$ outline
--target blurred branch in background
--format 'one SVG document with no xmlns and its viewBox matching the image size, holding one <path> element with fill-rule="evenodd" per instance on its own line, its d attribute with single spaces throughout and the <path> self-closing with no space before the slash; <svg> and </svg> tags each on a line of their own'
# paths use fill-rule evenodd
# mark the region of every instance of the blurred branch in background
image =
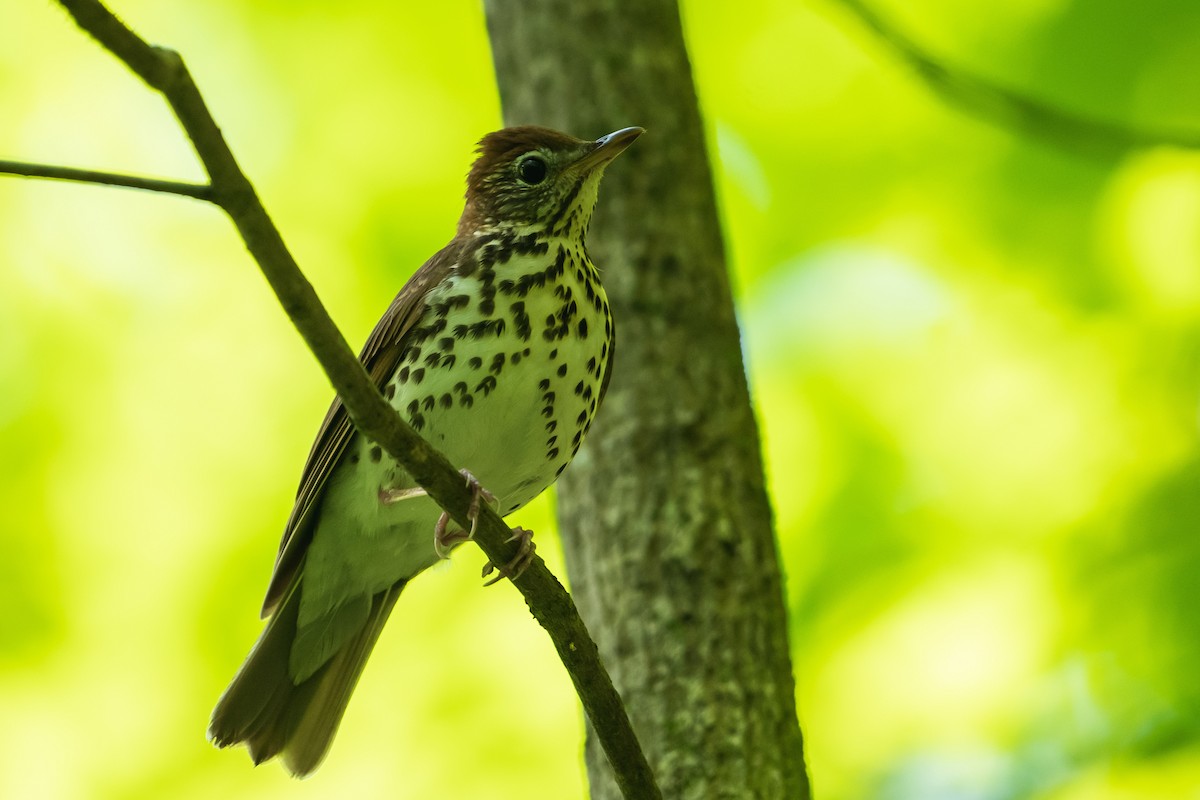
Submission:
<svg viewBox="0 0 1200 800">
<path fill-rule="evenodd" d="M 1022 135 L 1037 138 L 1070 152 L 1108 158 L 1130 150 L 1163 146 L 1200 150 L 1200 132 L 1147 129 L 1078 114 L 1041 99 L 1030 96 L 940 60 L 903 33 L 863 0 L 834 0 L 844 7 L 881 40 L 926 83 L 928 87 L 948 103 L 969 114 Z"/>
<path fill-rule="evenodd" d="M 509 563 L 517 552 L 512 531 L 486 503 L 481 506 L 476 527 L 468 516 L 472 498 L 455 468 L 408 426 L 379 393 L 296 263 L 245 174 L 241 170 L 178 52 L 146 43 L 97 0 L 59 0 L 77 23 L 168 101 L 209 176 L 209 185 L 188 184 L 47 165 L 0 161 L 0 173 L 69 180 L 166 192 L 208 200 L 227 212 L 287 314 L 329 378 L 359 431 L 382 446 L 464 530 L 475 530 L 474 539 L 493 564 Z M 514 584 L 525 598 L 530 611 L 549 634 L 571 678 L 591 724 L 601 740 L 625 798 L 661 798 L 660 793 L 636 739 L 621 700 L 599 658 L 598 652 L 569 595 L 536 554 L 525 572 Z"/>
</svg>

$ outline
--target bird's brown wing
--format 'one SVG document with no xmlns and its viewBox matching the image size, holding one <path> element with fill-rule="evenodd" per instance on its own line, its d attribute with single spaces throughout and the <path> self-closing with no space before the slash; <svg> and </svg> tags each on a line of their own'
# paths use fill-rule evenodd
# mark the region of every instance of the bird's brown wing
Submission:
<svg viewBox="0 0 1200 800">
<path fill-rule="evenodd" d="M 335 398 L 324 419 L 306 462 L 292 511 L 287 522 L 262 611 L 264 617 L 272 612 L 285 595 L 294 578 L 313 535 L 316 516 L 327 480 L 342 457 L 354 433 L 353 425 L 339 398 Z M 395 372 L 399 360 L 407 345 L 407 334 L 424 312 L 429 291 L 451 272 L 464 250 L 463 243 L 456 239 L 429 259 L 402 288 L 367 339 L 359 357 L 374 383 L 382 390 Z"/>
</svg>

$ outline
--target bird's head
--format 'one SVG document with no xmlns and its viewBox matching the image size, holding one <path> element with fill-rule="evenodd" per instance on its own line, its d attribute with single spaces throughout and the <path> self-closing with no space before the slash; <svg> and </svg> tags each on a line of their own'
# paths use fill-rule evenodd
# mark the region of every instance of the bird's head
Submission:
<svg viewBox="0 0 1200 800">
<path fill-rule="evenodd" d="M 645 131 L 639 127 L 624 128 L 593 141 L 582 140 L 544 127 L 524 126 L 503 129 L 489 134 L 479 142 L 478 156 L 467 177 L 466 205 L 458 229 L 460 237 L 478 230 L 503 226 L 519 226 L 540 229 L 559 235 L 582 237 L 587 228 L 596 200 L 599 182 L 606 166 Z"/>
</svg>

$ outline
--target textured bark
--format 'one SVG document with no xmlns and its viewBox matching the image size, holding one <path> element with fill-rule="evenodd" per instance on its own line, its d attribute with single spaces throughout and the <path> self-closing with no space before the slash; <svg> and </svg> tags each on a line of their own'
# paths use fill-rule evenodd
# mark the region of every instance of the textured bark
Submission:
<svg viewBox="0 0 1200 800">
<path fill-rule="evenodd" d="M 702 126 L 675 0 L 486 0 L 486 10 L 506 124 L 539 123 L 590 138 L 631 124 L 649 130 L 608 172 L 588 244 L 602 272 L 617 323 L 616 372 L 589 441 L 559 483 L 559 515 L 574 596 L 625 702 L 665 797 L 698 800 L 726 798 L 808 798 L 809 791 L 796 715 L 781 580 L 755 422 L 750 404 Z M 587 760 L 593 800 L 619 798 L 605 759 L 589 730 Z"/>
</svg>

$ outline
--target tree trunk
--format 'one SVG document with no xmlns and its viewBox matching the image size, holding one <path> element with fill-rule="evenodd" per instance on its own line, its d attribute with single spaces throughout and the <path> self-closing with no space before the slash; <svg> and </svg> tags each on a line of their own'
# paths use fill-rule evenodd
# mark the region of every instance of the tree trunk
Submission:
<svg viewBox="0 0 1200 800">
<path fill-rule="evenodd" d="M 755 421 L 750 404 L 701 121 L 675 0 L 486 0 L 485 5 L 506 124 L 544 124 L 590 139 L 629 124 L 649 129 L 605 177 L 589 248 L 604 277 L 617 325 L 615 372 L 600 416 L 583 450 L 559 483 L 559 515 L 573 594 L 622 696 L 666 798 L 809 798 L 787 640 L 786 612 Z M 589 731 L 586 758 L 593 800 L 619 799 L 603 754 Z"/>
</svg>

